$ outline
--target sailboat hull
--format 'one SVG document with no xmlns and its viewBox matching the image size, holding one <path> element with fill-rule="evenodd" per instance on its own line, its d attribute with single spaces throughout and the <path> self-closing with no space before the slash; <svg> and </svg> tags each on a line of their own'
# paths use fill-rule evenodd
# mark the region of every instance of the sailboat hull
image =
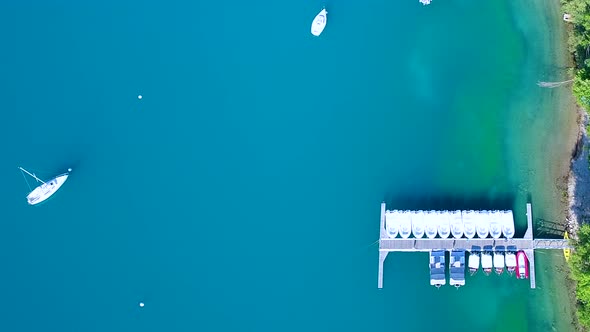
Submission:
<svg viewBox="0 0 590 332">
<path fill-rule="evenodd" d="M 313 21 L 311 27 L 311 33 L 315 36 L 319 36 L 323 31 L 327 23 L 327 11 L 323 8 L 316 16 Z"/>
<path fill-rule="evenodd" d="M 50 197 L 64 184 L 70 174 L 66 173 L 58 176 L 44 183 L 37 187 L 27 195 L 27 202 L 31 205 L 35 205 L 40 203 L 46 200 Z"/>
</svg>

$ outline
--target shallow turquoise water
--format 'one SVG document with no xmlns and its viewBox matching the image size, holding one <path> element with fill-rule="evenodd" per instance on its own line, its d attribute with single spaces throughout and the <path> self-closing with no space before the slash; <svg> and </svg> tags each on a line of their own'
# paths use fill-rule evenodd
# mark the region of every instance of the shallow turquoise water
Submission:
<svg viewBox="0 0 590 332">
<path fill-rule="evenodd" d="M 531 330 L 554 323 L 550 302 L 544 315 L 536 315 L 527 285 L 506 277 L 470 277 L 464 290 L 429 287 L 426 254 L 396 254 L 387 258 L 384 290 L 377 290 L 377 240 L 380 201 L 404 209 L 514 208 L 520 233 L 525 231 L 524 204 L 531 197 L 537 217 L 553 216 L 551 189 L 546 194 L 537 151 L 559 139 L 557 134 L 538 137 L 528 125 L 532 117 L 543 128 L 565 119 L 566 114 L 552 118 L 551 106 L 560 96 L 535 88 L 537 78 L 551 71 L 543 55 L 552 44 L 546 37 L 560 17 L 551 12 L 549 28 L 524 29 L 538 24 L 546 8 L 535 8 L 530 17 L 514 16 L 518 6 L 505 1 L 487 2 L 435 1 L 431 6 L 383 1 L 328 3 L 329 24 L 321 38 L 311 38 L 308 25 L 323 4 L 311 1 L 283 4 L 275 2 L 176 3 L 109 2 L 94 6 L 72 3 L 3 5 L 0 18 L 6 52 L 0 52 L 1 104 L 4 114 L 0 132 L 4 150 L 0 249 L 0 298 L 0 330 L 123 331 L 228 331 L 371 330 L 376 329 L 427 331 L 438 325 L 460 330 Z M 47 177 L 72 166 L 75 171 L 61 191 L 46 204 L 32 208 L 25 204 L 26 186 L 16 168 L 19 164 Z M 550 300 L 541 289 L 535 296 Z M 547 154 L 560 152 L 550 144 Z"/>
</svg>

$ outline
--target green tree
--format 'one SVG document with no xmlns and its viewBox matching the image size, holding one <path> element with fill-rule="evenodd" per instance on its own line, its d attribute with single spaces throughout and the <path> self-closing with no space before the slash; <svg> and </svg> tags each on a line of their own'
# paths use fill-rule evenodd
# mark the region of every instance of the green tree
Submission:
<svg viewBox="0 0 590 332">
<path fill-rule="evenodd" d="M 588 109 L 590 106 L 590 79 L 588 76 L 588 71 L 585 69 L 578 70 L 574 79 L 573 90 L 574 95 L 576 96 L 579 102 L 583 106 Z"/>
<path fill-rule="evenodd" d="M 578 239 L 572 242 L 575 248 L 572 254 L 569 262 L 571 267 L 573 280 L 577 282 L 576 293 L 578 308 L 578 317 L 581 324 L 590 327 L 590 224 L 583 224 L 578 231 Z"/>
</svg>

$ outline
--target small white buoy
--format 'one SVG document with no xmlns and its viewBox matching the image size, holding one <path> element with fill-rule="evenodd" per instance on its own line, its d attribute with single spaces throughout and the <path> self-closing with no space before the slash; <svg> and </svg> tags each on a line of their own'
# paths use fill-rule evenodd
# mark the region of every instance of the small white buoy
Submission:
<svg viewBox="0 0 590 332">
<path fill-rule="evenodd" d="M 139 305 L 139 307 L 144 307 L 145 304 L 142 302 L 140 302 Z"/>
<path fill-rule="evenodd" d="M 68 168 L 68 172 L 71 172 L 73 170 L 70 168 Z"/>
<path fill-rule="evenodd" d="M 138 95 L 137 98 L 140 100 L 143 98 L 142 95 Z"/>
</svg>

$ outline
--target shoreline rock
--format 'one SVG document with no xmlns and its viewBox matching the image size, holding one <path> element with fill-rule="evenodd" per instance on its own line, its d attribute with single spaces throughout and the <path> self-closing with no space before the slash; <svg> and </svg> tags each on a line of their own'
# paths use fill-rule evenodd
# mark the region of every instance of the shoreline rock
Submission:
<svg viewBox="0 0 590 332">
<path fill-rule="evenodd" d="M 590 174 L 589 151 L 589 139 L 585 129 L 588 123 L 589 117 L 586 111 L 580 107 L 577 107 L 578 119 L 578 136 L 576 141 L 576 145 L 572 153 L 570 168 L 567 183 L 568 209 L 566 221 L 566 228 L 571 238 L 577 239 L 577 231 L 580 225 L 586 221 L 590 220 Z"/>
</svg>

